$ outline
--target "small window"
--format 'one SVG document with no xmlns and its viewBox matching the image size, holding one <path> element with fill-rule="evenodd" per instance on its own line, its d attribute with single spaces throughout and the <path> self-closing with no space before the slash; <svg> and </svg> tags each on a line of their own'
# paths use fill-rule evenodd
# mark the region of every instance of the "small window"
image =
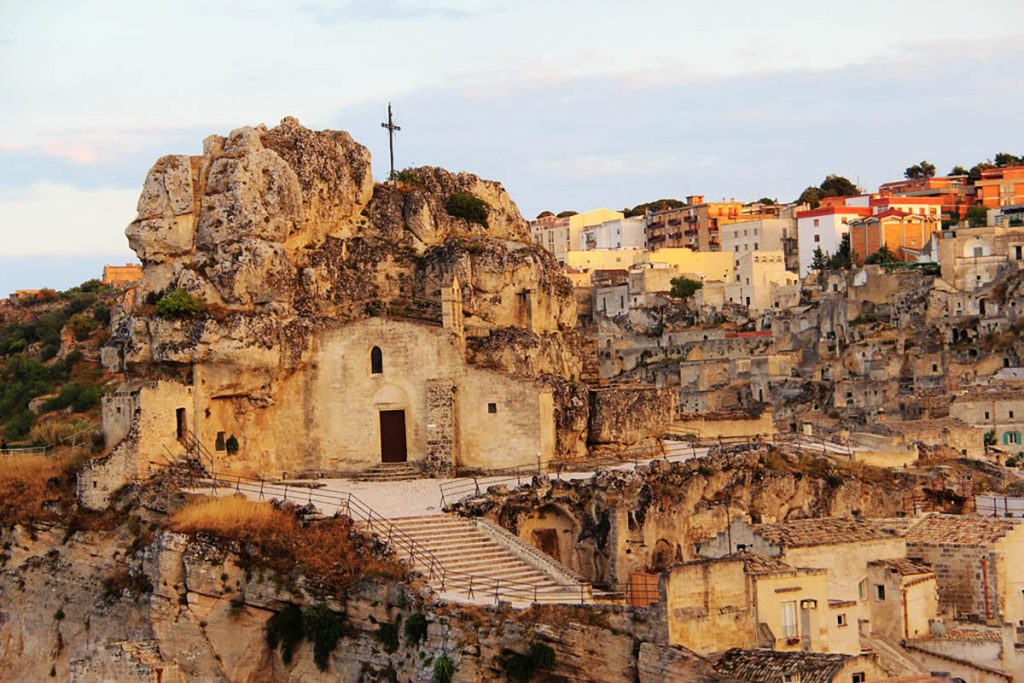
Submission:
<svg viewBox="0 0 1024 683">
<path fill-rule="evenodd" d="M 492 403 L 488 403 L 488 413 L 494 414 L 497 413 L 497 407 L 496 403 L 490 402 Z"/>
<path fill-rule="evenodd" d="M 856 672 L 852 674 L 851 683 L 866 683 L 866 674 L 863 672 Z"/>
<path fill-rule="evenodd" d="M 382 356 L 382 350 L 378 347 L 374 347 L 371 351 L 371 374 L 381 374 L 383 365 Z"/>
<path fill-rule="evenodd" d="M 881 584 L 876 584 L 876 598 L 881 601 L 883 601 L 886 599 L 885 592 L 885 586 Z"/>
<path fill-rule="evenodd" d="M 837 615 L 837 626 L 844 627 L 848 625 L 847 619 L 847 615 L 845 613 L 841 613 Z"/>
<path fill-rule="evenodd" d="M 215 444 L 215 451 L 225 451 L 225 432 L 221 431 L 217 432 Z"/>
<path fill-rule="evenodd" d="M 990 418 L 990 414 L 987 410 L 984 414 L 984 418 L 985 420 L 989 420 Z"/>
<path fill-rule="evenodd" d="M 1009 419 L 1013 419 L 1014 417 L 1014 411 L 1010 410 L 1009 412 L 1008 410 L 1008 417 Z"/>
<path fill-rule="evenodd" d="M 781 603 L 782 636 L 786 638 L 791 638 L 799 636 L 799 632 L 796 618 L 797 614 L 795 600 Z"/>
<path fill-rule="evenodd" d="M 858 595 L 859 599 L 863 600 L 867 598 L 867 579 L 864 579 L 859 582 L 858 587 Z"/>
<path fill-rule="evenodd" d="M 814 236 L 814 241 L 815 243 L 819 243 L 820 241 L 820 235 L 816 234 Z"/>
<path fill-rule="evenodd" d="M 938 370 L 938 365 L 936 364 L 932 364 L 932 372 L 937 372 Z"/>
</svg>

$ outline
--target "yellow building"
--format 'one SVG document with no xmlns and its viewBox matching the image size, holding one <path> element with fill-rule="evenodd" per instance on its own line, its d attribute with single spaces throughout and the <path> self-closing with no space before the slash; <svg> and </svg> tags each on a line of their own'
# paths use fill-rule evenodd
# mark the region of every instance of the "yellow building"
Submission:
<svg viewBox="0 0 1024 683">
<path fill-rule="evenodd" d="M 758 251 L 742 253 L 736 260 L 736 269 L 734 281 L 723 284 L 721 293 L 715 291 L 718 287 L 705 287 L 708 291 L 701 291 L 701 303 L 709 305 L 731 303 L 743 305 L 754 311 L 760 311 L 772 308 L 780 308 L 799 300 L 799 277 L 785 269 L 785 255 L 780 249 L 776 251 Z"/>
<path fill-rule="evenodd" d="M 586 251 L 569 251 L 565 253 L 563 262 L 567 270 L 571 269 L 577 273 L 584 273 L 591 274 L 595 271 L 602 270 L 626 270 L 631 266 L 637 263 L 646 262 L 648 258 L 647 252 L 640 250 L 590 250 Z"/>
<path fill-rule="evenodd" d="M 567 264 L 566 257 L 568 252 L 580 249 L 580 237 L 584 228 L 598 225 L 610 221 L 622 220 L 624 216 L 623 212 L 614 211 L 604 208 L 600 208 L 561 218 L 549 215 L 530 222 L 531 232 L 534 242 L 546 248 L 553 253 L 560 263 Z"/>
<path fill-rule="evenodd" d="M 734 255 L 729 253 L 696 251 L 685 247 L 677 248 L 664 248 L 650 253 L 648 260 L 653 263 L 665 263 L 670 265 L 682 275 L 695 276 L 703 282 L 711 282 L 715 281 L 726 282 L 732 281 L 734 272 Z"/>
</svg>

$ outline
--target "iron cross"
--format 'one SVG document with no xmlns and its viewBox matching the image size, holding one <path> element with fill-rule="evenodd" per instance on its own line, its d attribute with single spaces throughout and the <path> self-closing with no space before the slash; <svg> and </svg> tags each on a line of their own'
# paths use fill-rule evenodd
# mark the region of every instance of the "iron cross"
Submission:
<svg viewBox="0 0 1024 683">
<path fill-rule="evenodd" d="M 381 123 L 381 126 L 389 131 L 390 170 L 390 174 L 389 179 L 393 180 L 395 177 L 394 152 L 393 141 L 394 132 L 401 130 L 400 126 L 394 124 L 392 116 L 391 103 L 388 103 L 388 119 L 387 123 Z"/>
</svg>

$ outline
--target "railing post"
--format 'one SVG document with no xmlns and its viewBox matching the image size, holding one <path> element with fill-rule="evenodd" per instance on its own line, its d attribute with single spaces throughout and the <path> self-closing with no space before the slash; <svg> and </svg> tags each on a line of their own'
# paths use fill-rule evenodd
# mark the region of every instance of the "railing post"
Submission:
<svg viewBox="0 0 1024 683">
<path fill-rule="evenodd" d="M 259 498 L 261 501 L 264 499 L 264 495 L 263 490 L 264 484 L 263 480 L 260 480 Z"/>
<path fill-rule="evenodd" d="M 496 579 L 495 584 L 495 602 L 496 606 L 498 604 L 500 600 L 499 593 L 500 579 Z"/>
<path fill-rule="evenodd" d="M 287 491 L 288 485 L 286 481 L 284 484 L 283 494 L 283 498 L 286 502 L 288 500 L 287 495 Z"/>
</svg>

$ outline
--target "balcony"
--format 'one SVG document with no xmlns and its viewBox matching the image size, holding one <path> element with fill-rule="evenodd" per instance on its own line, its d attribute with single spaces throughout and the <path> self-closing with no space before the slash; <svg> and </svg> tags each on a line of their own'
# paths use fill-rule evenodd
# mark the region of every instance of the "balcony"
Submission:
<svg viewBox="0 0 1024 683">
<path fill-rule="evenodd" d="M 678 218 L 668 219 L 668 225 L 673 226 L 677 226 L 681 225 L 682 220 Z"/>
</svg>

